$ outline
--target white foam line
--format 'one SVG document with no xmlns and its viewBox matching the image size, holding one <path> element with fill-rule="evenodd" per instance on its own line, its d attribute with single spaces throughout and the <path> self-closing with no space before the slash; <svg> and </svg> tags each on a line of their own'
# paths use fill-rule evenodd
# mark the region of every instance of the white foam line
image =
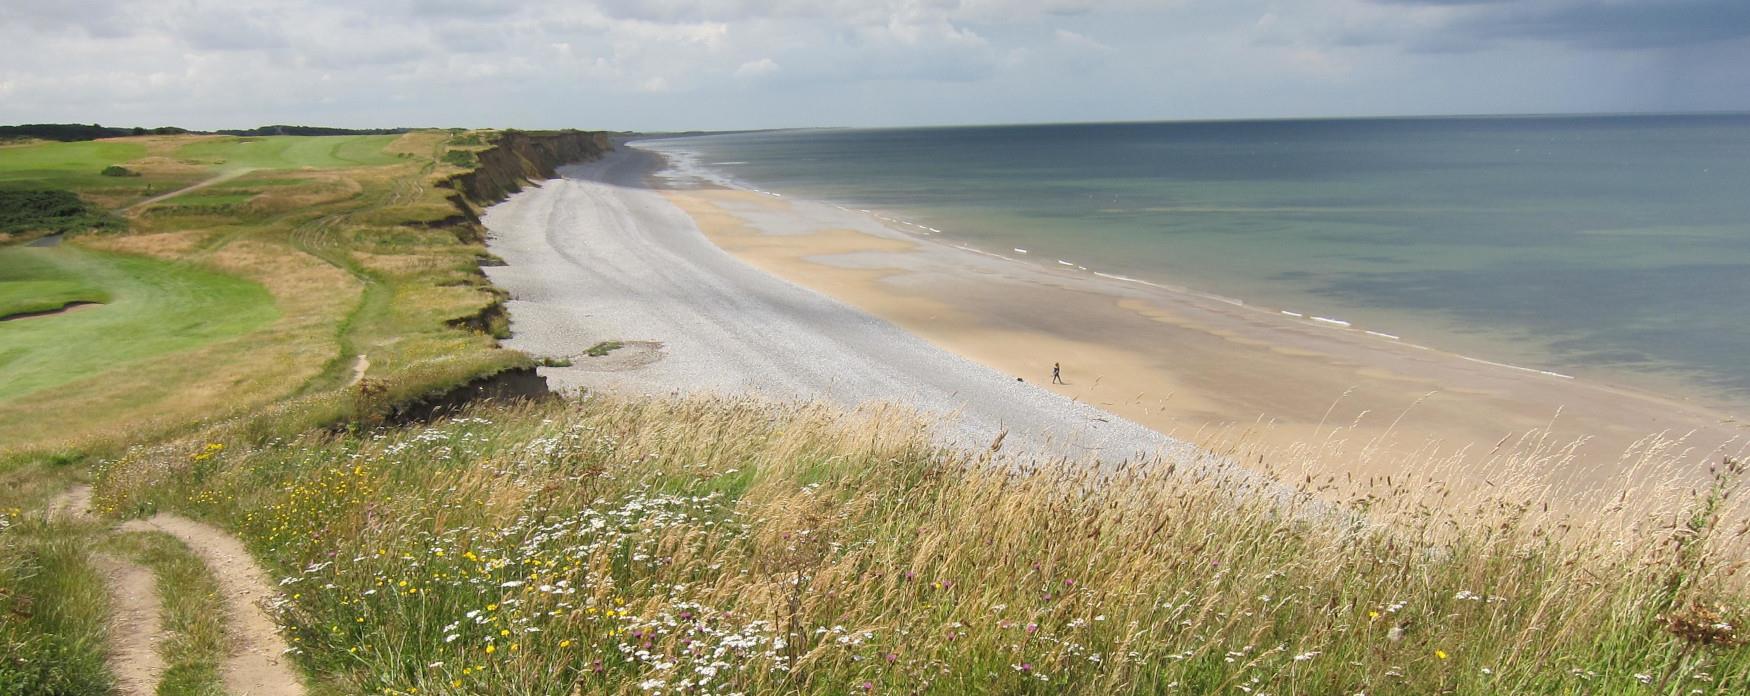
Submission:
<svg viewBox="0 0 1750 696">
<path fill-rule="evenodd" d="M 1076 264 L 1058 258 L 1057 263 L 1064 266 L 1075 266 Z"/>
<path fill-rule="evenodd" d="M 1304 314 L 1299 313 L 1286 310 L 1280 310 L 1281 314 L 1297 318 L 1304 318 Z"/>
<path fill-rule="evenodd" d="M 1096 276 L 1123 282 L 1133 283 L 1156 288 L 1168 290 L 1173 289 L 1166 286 L 1143 280 L 1120 275 L 1109 274 L 1100 272 L 1092 272 Z"/>
<path fill-rule="evenodd" d="M 1028 250 L 1020 248 L 1015 248 L 1012 250 L 1018 253 L 1025 254 L 1029 253 Z"/>
<path fill-rule="evenodd" d="M 1016 261 L 1016 259 L 998 254 L 977 249 L 963 245 L 955 245 L 954 248 L 981 255 L 1011 261 Z"/>
<path fill-rule="evenodd" d="M 1389 339 L 1394 341 L 1399 340 L 1399 336 L 1384 333 L 1370 330 L 1366 330 L 1365 333 L 1371 335 Z"/>
<path fill-rule="evenodd" d="M 1314 316 L 1310 318 L 1315 322 L 1319 322 L 1342 327 L 1349 327 L 1351 326 L 1350 322 L 1323 317 Z"/>
<path fill-rule="evenodd" d="M 1463 355 L 1454 354 L 1455 356 L 1468 361 L 1498 367 L 1567 379 L 1576 379 L 1572 376 L 1563 374 L 1534 368 L 1530 368 L 1498 362 L 1481 359 Z"/>
</svg>

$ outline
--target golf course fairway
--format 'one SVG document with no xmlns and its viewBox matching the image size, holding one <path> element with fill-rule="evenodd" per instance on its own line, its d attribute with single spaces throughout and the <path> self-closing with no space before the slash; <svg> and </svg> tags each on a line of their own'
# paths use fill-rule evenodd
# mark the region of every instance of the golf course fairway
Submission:
<svg viewBox="0 0 1750 696">
<path fill-rule="evenodd" d="M 198 266 L 61 245 L 56 247 L 0 247 L 0 307 L 15 307 L 24 312 L 44 309 L 31 301 L 51 294 L 62 302 L 100 301 L 104 304 L 71 312 L 8 320 L 0 324 L 0 403 L 111 370 L 124 369 L 131 363 L 248 333 L 273 321 L 278 315 L 271 295 L 258 284 Z"/>
</svg>

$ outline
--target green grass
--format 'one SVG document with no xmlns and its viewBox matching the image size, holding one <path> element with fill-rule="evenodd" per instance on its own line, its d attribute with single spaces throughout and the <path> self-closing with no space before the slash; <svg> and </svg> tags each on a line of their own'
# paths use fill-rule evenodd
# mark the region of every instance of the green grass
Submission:
<svg viewBox="0 0 1750 696">
<path fill-rule="evenodd" d="M 1671 621 L 1741 624 L 1750 608 L 1734 571 L 1744 543 L 1720 522 L 1743 513 L 1716 509 L 1737 486 L 1724 474 L 1713 491 L 1642 519 L 1637 512 L 1591 522 L 1538 516 L 1508 497 L 1431 510 L 1441 487 L 1423 481 L 1375 485 L 1361 495 L 1388 526 L 1320 514 L 1309 489 L 1283 501 L 1221 479 L 1159 467 L 1136 467 L 1098 479 L 1089 468 L 1047 468 L 1029 475 L 931 447 L 910 418 L 720 401 L 594 399 L 584 402 L 480 410 L 437 425 L 229 446 L 203 463 L 189 457 L 204 441 L 241 442 L 226 428 L 102 467 L 98 503 L 112 511 L 177 507 L 235 529 L 284 583 L 285 621 L 303 666 L 350 693 L 635 693 L 645 682 L 670 692 L 847 693 L 1261 693 L 1742 693 L 1750 683 L 1750 650 L 1676 635 Z"/>
<path fill-rule="evenodd" d="M 406 161 L 383 150 L 400 135 L 364 135 L 360 136 L 323 136 L 317 137 L 295 136 L 225 137 L 192 143 L 178 148 L 175 153 L 178 158 L 213 163 L 225 169 L 246 168 L 260 169 L 333 168 L 394 164 Z"/>
<path fill-rule="evenodd" d="M 134 142 L 89 141 L 61 143 L 48 142 L 19 146 L 0 147 L 0 187 L 58 188 L 109 187 L 118 185 L 116 177 L 105 177 L 101 173 L 106 167 L 144 157 L 147 151 L 145 146 Z"/>
<path fill-rule="evenodd" d="M 259 285 L 195 265 L 172 263 L 142 257 L 91 251 L 66 245 L 43 248 L 0 247 L 0 301 L 19 306 L 70 293 L 108 296 L 106 306 L 60 316 L 48 316 L 7 323 L 0 335 L 0 402 L 112 370 L 126 369 L 130 363 L 240 335 L 264 326 L 277 316 L 272 297 Z M 19 275 L 29 282 L 17 288 L 10 282 Z"/>
<path fill-rule="evenodd" d="M 591 357 L 604 357 L 613 351 L 622 348 L 624 345 L 622 341 L 610 341 L 599 342 L 586 349 L 585 354 Z"/>
<path fill-rule="evenodd" d="M 83 277 L 49 261 L 52 254 L 40 254 L 22 249 L 0 249 L 0 317 L 23 313 L 37 312 L 57 309 L 73 302 L 107 302 L 112 298 L 102 288 Z"/>
<path fill-rule="evenodd" d="M 471 169 L 478 166 L 478 158 L 474 152 L 466 150 L 450 150 L 444 154 L 443 161 L 448 164 L 466 169 Z"/>
<path fill-rule="evenodd" d="M 17 510 L 0 510 L 0 693 L 79 696 L 108 693 L 111 680 L 104 666 L 106 598 L 102 580 L 88 562 L 89 532 L 76 527 L 27 519 Z"/>
<path fill-rule="evenodd" d="M 136 161 L 153 153 L 148 143 L 160 141 L 164 138 L 146 138 L 121 141 L 42 142 L 0 147 L 0 190 L 68 190 L 102 208 L 118 209 L 152 194 L 179 188 L 207 176 L 205 172 L 184 167 L 136 167 Z M 104 171 L 123 165 L 135 175 L 128 176 L 105 176 Z"/>
</svg>

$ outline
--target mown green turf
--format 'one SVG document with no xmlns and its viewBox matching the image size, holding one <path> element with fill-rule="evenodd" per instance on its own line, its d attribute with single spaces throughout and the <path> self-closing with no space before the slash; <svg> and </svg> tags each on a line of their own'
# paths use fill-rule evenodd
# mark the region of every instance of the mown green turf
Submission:
<svg viewBox="0 0 1750 696">
<path fill-rule="evenodd" d="M 284 169 L 308 167 L 315 168 L 334 168 L 392 164 L 403 160 L 382 150 L 400 136 L 394 135 L 308 137 L 304 136 L 228 137 L 201 141 L 184 146 L 175 151 L 178 158 L 217 164 L 223 168 Z"/>
<path fill-rule="evenodd" d="M 144 145 L 135 142 L 89 141 L 62 143 L 41 143 L 19 146 L 0 147 L 0 187 L 59 188 L 109 188 L 133 186 L 144 187 L 146 183 L 102 176 L 101 171 L 108 166 L 144 157 L 147 151 Z"/>
<path fill-rule="evenodd" d="M 59 308 L 71 302 L 106 302 L 111 298 L 102 288 L 78 276 L 70 274 L 58 264 L 49 263 L 54 254 L 29 253 L 19 249 L 0 249 L 0 317 Z"/>
<path fill-rule="evenodd" d="M 73 279 L 33 280 L 4 280 L 14 269 L 0 267 L 0 317 L 58 309 L 75 302 L 106 302 L 110 297 L 100 288 Z"/>
<path fill-rule="evenodd" d="M 278 317 L 271 295 L 258 284 L 196 266 L 62 246 L 43 248 L 0 248 L 0 296 L 17 305 L 33 301 L 30 287 L 12 287 L 15 271 L 33 287 L 66 292 L 78 283 L 81 290 L 106 292 L 110 300 L 105 306 L 62 315 L 8 321 L 0 332 L 0 401 L 81 379 L 136 361 L 246 333 Z"/>
</svg>

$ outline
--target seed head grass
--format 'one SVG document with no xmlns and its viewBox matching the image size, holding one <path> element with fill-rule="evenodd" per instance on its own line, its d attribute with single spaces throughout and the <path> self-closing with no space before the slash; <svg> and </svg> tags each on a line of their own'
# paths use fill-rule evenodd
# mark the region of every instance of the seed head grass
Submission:
<svg viewBox="0 0 1750 696">
<path fill-rule="evenodd" d="M 1360 482 L 1338 495 L 1304 479 L 1275 482 L 1282 495 L 1258 495 L 1257 484 L 1159 461 L 1104 468 L 1064 461 L 1020 467 L 993 454 L 965 455 L 932 446 L 915 416 L 889 408 L 852 412 L 734 400 L 594 398 L 580 402 L 484 407 L 435 424 L 250 440 L 241 424 L 215 427 L 193 438 L 130 451 L 99 466 L 98 507 L 121 516 L 175 508 L 231 527 L 281 579 L 274 610 L 300 663 L 340 692 L 395 694 L 748 693 L 1690 693 L 1736 693 L 1750 686 L 1750 658 L 1741 646 L 1744 552 L 1735 463 L 1721 465 L 1706 487 L 1665 491 L 1661 504 L 1593 508 L 1585 517 L 1514 499 L 1516 488 L 1429 503 L 1423 484 Z"/>
</svg>

